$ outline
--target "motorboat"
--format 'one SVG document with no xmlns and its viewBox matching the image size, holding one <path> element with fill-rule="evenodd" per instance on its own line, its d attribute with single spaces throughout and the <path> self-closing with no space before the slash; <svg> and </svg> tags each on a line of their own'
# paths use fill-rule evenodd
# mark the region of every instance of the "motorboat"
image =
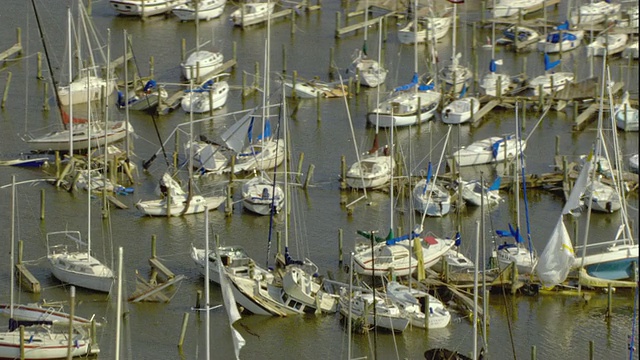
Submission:
<svg viewBox="0 0 640 360">
<path fill-rule="evenodd" d="M 463 166 L 467 166 L 490 163 L 500 162 L 505 160 L 514 158 L 520 151 L 526 149 L 526 142 L 522 140 L 517 140 L 514 135 L 508 135 L 504 137 L 499 137 L 495 136 L 479 140 L 474 142 L 469 145 L 458 150 L 449 158 L 450 166 L 455 162 L 458 167 Z"/>
<path fill-rule="evenodd" d="M 121 15 L 147 17 L 167 13 L 172 11 L 172 9 L 179 5 L 186 3 L 189 0 L 109 0 L 111 7 Z"/>
<path fill-rule="evenodd" d="M 474 97 L 463 97 L 455 100 L 446 106 L 442 111 L 441 118 L 444 124 L 461 124 L 470 121 L 473 115 L 478 113 L 480 106 L 480 101 Z"/>
<path fill-rule="evenodd" d="M 605 1 L 592 2 L 588 4 L 581 5 L 578 9 L 578 11 L 574 11 L 571 17 L 571 23 L 574 25 L 594 25 L 602 22 L 606 19 L 613 20 L 618 16 L 621 9 L 621 3 L 614 3 L 605 0 Z"/>
<path fill-rule="evenodd" d="M 596 38 L 593 42 L 587 45 L 587 52 L 588 56 L 605 56 L 605 54 L 608 56 L 617 54 L 622 52 L 626 47 L 628 39 L 628 35 L 623 33 L 618 34 L 612 33 L 606 33 L 598 36 Z"/>
<path fill-rule="evenodd" d="M 198 20 L 203 20 L 208 21 L 221 16 L 224 10 L 226 4 L 226 0 L 191 0 L 191 1 L 174 7 L 172 11 L 181 21 L 191 21 L 195 20 L 197 15 Z"/>
</svg>

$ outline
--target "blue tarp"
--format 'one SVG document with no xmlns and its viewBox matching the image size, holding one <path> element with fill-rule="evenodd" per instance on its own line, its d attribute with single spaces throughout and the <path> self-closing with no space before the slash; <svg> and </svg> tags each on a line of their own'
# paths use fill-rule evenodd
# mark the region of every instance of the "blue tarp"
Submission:
<svg viewBox="0 0 640 360">
<path fill-rule="evenodd" d="M 548 71 L 552 69 L 557 66 L 560 62 L 561 61 L 560 59 L 552 62 L 551 61 L 547 53 L 544 54 L 544 59 L 545 71 Z"/>
<path fill-rule="evenodd" d="M 423 195 L 425 195 L 429 183 L 430 183 L 432 176 L 432 164 L 433 163 L 429 162 L 427 172 L 425 185 L 423 189 Z"/>
<path fill-rule="evenodd" d="M 410 89 L 417 85 L 418 83 L 419 78 L 417 73 L 415 73 L 412 78 L 411 83 L 400 86 L 395 88 L 394 91 L 405 91 Z"/>
<path fill-rule="evenodd" d="M 489 191 L 498 190 L 500 186 L 501 182 L 501 177 L 497 177 L 492 184 L 488 189 Z"/>
<path fill-rule="evenodd" d="M 555 33 L 555 32 L 547 35 L 546 41 L 550 43 L 558 43 L 562 41 L 577 41 L 577 37 L 575 34 L 571 33 L 562 33 L 562 39 L 561 41 L 560 33 Z"/>
<path fill-rule="evenodd" d="M 569 30 L 569 24 L 568 20 L 564 20 L 566 21 L 561 24 L 560 24 L 557 26 L 556 27 L 557 30 Z"/>
<path fill-rule="evenodd" d="M 509 231 L 505 230 L 496 230 L 496 234 L 501 237 L 512 237 L 515 239 L 517 243 L 523 243 L 524 241 L 520 235 L 519 229 L 514 229 L 512 225 L 509 222 Z"/>
<path fill-rule="evenodd" d="M 152 79 L 148 81 L 143 88 L 143 91 L 147 92 L 152 89 L 156 87 L 157 85 L 156 81 Z"/>
<path fill-rule="evenodd" d="M 420 236 L 421 235 L 415 232 L 411 232 L 413 233 L 405 235 L 398 237 L 392 238 L 386 241 L 386 244 L 389 245 L 393 245 L 398 242 L 401 241 L 409 239 L 413 239 Z"/>
<path fill-rule="evenodd" d="M 494 59 L 493 58 L 490 62 L 490 64 L 489 68 L 490 72 L 494 73 L 497 69 L 497 65 Z"/>
<path fill-rule="evenodd" d="M 494 159 L 497 158 L 498 153 L 500 145 L 500 144 L 505 140 L 501 139 L 492 144 L 492 155 Z"/>
</svg>

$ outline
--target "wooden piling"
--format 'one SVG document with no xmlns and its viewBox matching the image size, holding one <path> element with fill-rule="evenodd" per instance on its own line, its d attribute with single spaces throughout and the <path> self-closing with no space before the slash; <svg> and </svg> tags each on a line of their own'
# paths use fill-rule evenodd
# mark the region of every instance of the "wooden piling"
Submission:
<svg viewBox="0 0 640 360">
<path fill-rule="evenodd" d="M 225 216 L 228 217 L 232 215 L 233 211 L 233 204 L 232 197 L 231 184 L 228 184 L 227 187 L 225 209 Z"/>
<path fill-rule="evenodd" d="M 283 63 L 282 68 L 282 73 L 285 74 L 286 74 L 287 70 L 287 62 L 286 49 L 285 44 L 282 44 L 282 59 Z M 294 85 L 295 87 L 295 82 Z M 294 72 L 295 74 L 295 71 Z"/>
<path fill-rule="evenodd" d="M 341 190 L 345 190 L 347 188 L 346 179 L 347 167 L 346 163 L 346 159 L 344 155 L 342 155 L 341 158 L 341 167 L 340 165 L 341 172 L 340 170 L 341 177 L 340 186 Z"/>
<path fill-rule="evenodd" d="M 8 71 L 7 80 L 5 84 L 5 87 L 2 99 L 2 101 L 0 106 L 3 110 L 5 107 L 6 102 L 8 95 L 8 93 L 12 77 L 12 73 Z"/>
<path fill-rule="evenodd" d="M 306 176 L 304 185 L 303 187 L 305 190 L 308 189 L 310 181 L 311 181 L 313 174 L 315 166 L 312 164 L 310 164 L 308 170 L 307 176 Z"/>
<path fill-rule="evenodd" d="M 181 349 L 182 349 L 187 328 L 189 316 L 189 313 L 184 313 L 183 318 L 182 326 L 179 340 L 178 344 L 178 348 Z"/>
<path fill-rule="evenodd" d="M 43 220 L 45 219 L 45 190 L 43 189 L 41 189 L 40 194 L 40 219 Z"/>
<path fill-rule="evenodd" d="M 43 102 L 43 111 L 47 112 L 49 111 L 48 92 L 49 86 L 48 88 L 49 83 L 45 83 L 43 93 L 44 91 Z"/>
<path fill-rule="evenodd" d="M 321 112 L 320 103 L 321 95 L 319 91 L 316 96 L 316 104 L 317 122 L 320 123 L 321 121 Z"/>
<path fill-rule="evenodd" d="M 339 229 L 338 232 L 338 256 L 339 264 L 342 265 L 343 261 L 343 229 Z"/>
<path fill-rule="evenodd" d="M 44 80 L 44 78 L 42 74 L 42 54 L 41 52 L 37 52 L 37 79 L 40 80 Z"/>
<path fill-rule="evenodd" d="M 299 183 L 300 183 L 301 180 L 302 168 L 303 163 L 304 159 L 304 154 L 302 151 L 298 160 L 297 172 L 296 177 L 296 182 Z"/>
</svg>

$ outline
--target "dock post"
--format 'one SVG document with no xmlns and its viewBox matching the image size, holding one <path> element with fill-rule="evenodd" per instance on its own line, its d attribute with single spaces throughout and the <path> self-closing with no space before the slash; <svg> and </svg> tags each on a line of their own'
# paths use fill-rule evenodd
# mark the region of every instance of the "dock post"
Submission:
<svg viewBox="0 0 640 360">
<path fill-rule="evenodd" d="M 560 151 L 560 136 L 558 135 L 556 135 L 555 144 L 555 155 L 558 156 Z"/>
<path fill-rule="evenodd" d="M 281 231 L 277 231 L 276 234 L 276 250 L 277 254 L 282 254 L 282 235 Z M 285 216 L 288 216 L 288 214 L 285 214 Z"/>
<path fill-rule="evenodd" d="M 502 89 L 501 80 L 502 76 L 500 75 L 499 74 L 497 79 L 496 86 L 496 94 L 498 98 L 498 102 L 499 100 L 501 103 L 502 97 Z"/>
<path fill-rule="evenodd" d="M 242 90 L 241 94 L 243 98 L 244 97 L 248 94 L 248 89 L 247 91 L 246 85 L 247 73 L 243 71 L 242 76 Z"/>
<path fill-rule="evenodd" d="M 591 360 L 595 359 L 594 358 L 594 344 L 593 340 L 589 340 L 589 355 L 588 359 Z"/>
<path fill-rule="evenodd" d="M 231 184 L 227 184 L 227 196 L 225 206 L 225 215 L 228 217 L 232 215 L 233 211 L 232 193 L 231 188 Z"/>
<path fill-rule="evenodd" d="M 337 11 L 335 14 L 336 22 L 335 38 L 339 38 L 339 30 L 341 26 L 340 12 Z"/>
<path fill-rule="evenodd" d="M 291 11 L 291 35 L 294 35 L 296 31 L 296 26 L 295 22 L 296 18 L 296 13 L 295 11 Z"/>
<path fill-rule="evenodd" d="M 486 8 L 486 3 L 487 2 L 483 1 L 481 3 L 481 22 L 483 26 L 486 22 L 486 14 L 485 16 Z"/>
<path fill-rule="evenodd" d="M 9 90 L 10 84 L 12 77 L 12 73 L 10 72 L 8 72 L 7 79 L 5 86 L 4 93 L 2 98 L 1 107 L 3 109 L 5 108 L 5 104 L 8 96 L 8 92 Z"/>
<path fill-rule="evenodd" d="M 40 194 L 40 219 L 43 220 L 45 219 L 45 190 L 43 189 L 41 189 Z"/>
<path fill-rule="evenodd" d="M 342 265 L 343 261 L 343 229 L 338 229 L 338 256 L 339 264 Z"/>
<path fill-rule="evenodd" d="M 203 290 L 197 290 L 196 293 L 196 300 L 195 309 L 201 309 L 202 291 Z M 197 312 L 198 316 L 199 318 L 199 312 Z M 208 259 L 204 260 L 207 261 L 208 261 Z M 206 254 L 205 256 L 207 256 Z"/>
<path fill-rule="evenodd" d="M 189 313 L 184 313 L 180 337 L 179 339 L 178 346 L 179 349 L 182 349 L 187 328 L 188 321 L 189 317 Z"/>
<path fill-rule="evenodd" d="M 20 359 L 25 359 L 25 332 L 24 325 L 20 325 L 19 327 L 20 339 Z"/>
<path fill-rule="evenodd" d="M 302 167 L 304 159 L 304 152 L 300 153 L 300 158 L 299 156 L 298 162 L 296 178 L 296 182 L 299 183 L 300 183 L 301 179 Z"/>
<path fill-rule="evenodd" d="M 184 38 L 182 38 L 181 43 L 181 60 L 184 64 L 184 62 L 186 59 L 186 39 Z"/>
<path fill-rule="evenodd" d="M 573 105 L 573 117 L 574 123 L 577 120 L 578 116 L 578 101 L 576 100 L 574 100 Z"/>
<path fill-rule="evenodd" d="M 149 59 L 149 76 L 153 78 L 154 76 L 154 72 L 155 62 L 153 54 Z"/>
<path fill-rule="evenodd" d="M 287 63 L 286 48 L 284 44 L 283 43 L 282 50 L 282 60 L 283 58 L 282 73 L 285 74 L 286 74 L 287 70 Z M 295 88 L 295 84 L 294 82 L 294 86 Z M 295 74 L 295 71 L 294 72 Z"/>
<path fill-rule="evenodd" d="M 37 78 L 38 80 L 42 80 L 44 79 L 42 75 L 42 54 L 41 52 L 37 52 Z"/>
<path fill-rule="evenodd" d="M 157 254 L 156 249 L 156 245 L 157 241 L 156 236 L 154 233 L 151 237 L 151 258 L 154 259 L 155 259 Z"/>
<path fill-rule="evenodd" d="M 294 70 L 292 76 L 292 85 L 291 96 L 293 99 L 297 99 L 297 93 L 296 89 L 297 81 L 297 70 Z"/>
<path fill-rule="evenodd" d="M 523 99 L 522 106 L 522 114 L 521 129 L 521 133 L 526 131 L 526 118 L 527 100 L 525 99 Z"/>
<path fill-rule="evenodd" d="M 329 78 L 332 79 L 333 77 L 334 65 L 333 67 L 334 61 L 334 55 L 335 51 L 334 47 L 330 47 L 329 63 L 329 67 L 328 71 L 329 75 Z"/>
<path fill-rule="evenodd" d="M 340 171 L 341 177 L 340 186 L 341 190 L 345 190 L 347 186 L 346 181 L 347 166 L 346 165 L 346 159 L 344 155 L 342 155 L 341 158 L 341 173 Z"/>
<path fill-rule="evenodd" d="M 542 109 L 543 103 L 544 94 L 543 91 L 543 86 L 541 83 L 538 87 L 538 105 L 540 109 Z"/>
<path fill-rule="evenodd" d="M 321 121 L 321 111 L 320 104 L 321 94 L 318 92 L 316 96 L 316 107 L 317 119 L 317 123 L 320 123 Z"/>
<path fill-rule="evenodd" d="M 73 339 L 73 333 L 74 329 L 73 325 L 73 320 L 75 309 L 75 299 L 76 295 L 75 286 L 71 286 L 70 289 L 70 300 L 69 298 L 70 307 L 68 327 L 67 355 L 67 359 L 72 359 Z"/>
<path fill-rule="evenodd" d="M 534 345 L 532 345 L 531 350 L 531 360 L 536 360 L 537 358 L 537 353 L 536 346 Z"/>
<path fill-rule="evenodd" d="M 303 186 L 303 189 L 308 189 L 310 181 L 311 181 L 313 174 L 315 166 L 312 164 L 310 164 L 308 170 L 307 176 L 305 180 L 305 182 Z"/>
<path fill-rule="evenodd" d="M 48 110 L 49 112 L 48 94 L 48 87 L 49 83 L 48 82 L 44 84 L 44 88 L 43 105 L 43 111 L 47 112 Z"/>
<path fill-rule="evenodd" d="M 609 319 L 612 317 L 612 298 L 613 288 L 611 283 L 608 283 L 607 292 L 607 309 L 606 318 Z"/>
</svg>

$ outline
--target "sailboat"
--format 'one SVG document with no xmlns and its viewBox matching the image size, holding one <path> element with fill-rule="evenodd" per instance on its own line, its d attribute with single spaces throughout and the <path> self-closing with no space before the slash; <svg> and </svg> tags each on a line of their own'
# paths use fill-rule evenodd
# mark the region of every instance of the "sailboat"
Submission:
<svg viewBox="0 0 640 360">
<path fill-rule="evenodd" d="M 638 131 L 640 128 L 640 110 L 631 106 L 629 99 L 629 92 L 625 91 L 621 100 L 621 102 L 614 107 L 614 116 L 616 123 L 617 128 L 624 131 Z"/>
<path fill-rule="evenodd" d="M 52 273 L 60 281 L 84 288 L 102 292 L 110 292 L 114 279 L 114 275 L 112 270 L 101 262 L 91 254 L 91 200 L 92 192 L 87 190 L 87 243 L 83 242 L 79 231 L 73 231 L 67 230 L 47 233 L 46 237 L 47 251 L 47 257 L 52 267 Z M 52 244 L 53 241 L 61 238 L 68 241 L 71 240 L 75 243 L 76 249 L 70 249 L 66 243 Z M 91 174 L 92 153 L 90 150 L 87 154 L 87 174 Z M 92 189 L 91 181 L 92 177 L 88 176 L 88 189 Z M 89 137 L 91 137 L 91 116 L 88 125 Z M 89 115 L 90 113 L 90 103 L 89 104 Z M 86 250 L 81 248 L 86 246 Z"/>
<path fill-rule="evenodd" d="M 459 98 L 453 101 L 444 107 L 441 117 L 443 123 L 448 124 L 461 124 L 472 120 L 472 116 L 478 112 L 480 108 L 480 103 L 479 99 L 473 96 L 466 96 L 467 90 L 466 84 L 464 84 L 459 96 Z"/>
<path fill-rule="evenodd" d="M 571 72 L 549 72 L 555 67 L 560 64 L 560 59 L 552 62 L 547 54 L 545 52 L 544 58 L 545 74 L 534 78 L 530 81 L 529 86 L 533 91 L 535 96 L 540 95 L 540 90 L 546 94 L 550 94 L 564 88 L 567 83 L 573 82 L 575 75 Z"/>
<path fill-rule="evenodd" d="M 413 190 L 413 198 L 414 208 L 419 212 L 434 217 L 441 217 L 448 214 L 451 208 L 451 195 L 441 184 L 437 183 L 437 176 L 432 175 L 432 165 L 429 161 L 427 173 L 425 178 L 418 181 Z"/>
<path fill-rule="evenodd" d="M 600 23 L 604 21 L 608 18 L 612 19 L 619 14 L 621 7 L 621 3 L 613 3 L 609 0 L 605 0 L 596 2 L 592 1 L 590 3 L 581 5 L 578 10 L 573 12 L 570 19 L 572 24 L 575 26 L 580 25 L 592 25 Z"/>
<path fill-rule="evenodd" d="M 200 79 L 220 69 L 224 63 L 224 55 L 220 52 L 214 52 L 200 49 L 199 19 L 195 18 L 196 38 L 196 50 L 190 54 L 185 61 L 181 63 L 182 73 L 183 77 L 187 80 L 196 79 L 194 80 Z"/>
<path fill-rule="evenodd" d="M 186 21 L 195 20 L 195 19 L 208 21 L 221 16 L 224 10 L 226 4 L 226 0 L 193 0 L 174 7 L 171 12 L 178 17 L 182 21 Z"/>
<path fill-rule="evenodd" d="M 380 127 L 393 127 L 408 126 L 424 122 L 432 118 L 438 106 L 442 96 L 438 91 L 434 90 L 435 86 L 431 81 L 429 84 L 420 84 L 420 78 L 418 74 L 418 62 L 417 35 L 414 44 L 414 73 L 410 83 L 395 88 L 391 94 L 383 101 L 377 104 L 376 108 L 367 114 L 368 121 L 375 124 Z M 417 12 L 417 0 L 414 0 L 414 8 Z M 414 33 L 418 31 L 414 26 Z"/>
<path fill-rule="evenodd" d="M 362 49 L 357 49 L 352 56 L 352 62 L 348 68 L 348 72 L 358 76 L 362 85 L 370 87 L 376 87 L 384 83 L 388 72 L 380 63 L 380 57 L 378 54 L 378 60 L 369 58 L 367 52 L 367 40 L 368 26 L 364 26 L 364 41 Z M 365 7 L 364 14 L 365 16 L 364 23 L 368 23 L 368 18 L 369 10 L 367 1 L 365 0 Z M 380 34 L 383 31 L 381 25 L 381 20 L 380 18 L 378 30 Z M 378 51 L 380 55 L 380 47 Z"/>
<path fill-rule="evenodd" d="M 525 169 L 524 164 L 523 153 L 521 149 L 517 149 L 520 155 L 520 161 L 515 160 L 518 165 L 515 170 L 514 184 L 516 184 L 515 201 L 517 202 L 516 209 L 516 226 L 515 230 L 509 223 L 509 231 L 501 230 L 495 230 L 499 237 L 507 237 L 509 236 L 514 238 L 515 243 L 505 243 L 498 245 L 497 252 L 498 261 L 501 269 L 513 264 L 517 266 L 519 274 L 532 274 L 537 262 L 537 256 L 532 246 L 529 228 L 529 218 L 528 201 L 526 189 Z M 524 203 L 526 223 L 526 230 L 528 246 L 525 246 L 525 240 L 521 237 L 520 216 L 520 200 L 519 191 L 520 187 L 518 177 L 518 170 L 522 171 L 521 175 Z M 518 129 L 516 133 L 519 139 L 518 110 L 518 104 L 516 104 L 516 126 Z"/>
<path fill-rule="evenodd" d="M 386 286 L 386 293 L 389 299 L 403 312 L 409 317 L 411 325 L 418 328 L 439 329 L 446 327 L 451 322 L 451 314 L 440 300 L 426 292 L 401 284 L 396 281 L 390 281 Z M 423 309 L 428 302 L 428 309 Z M 428 312 L 428 321 L 426 314 Z"/>
<path fill-rule="evenodd" d="M 398 39 L 402 44 L 427 43 L 425 42 L 435 41 L 445 36 L 451 26 L 452 18 L 451 14 L 448 10 L 445 14 L 439 15 L 435 14 L 431 6 L 428 8 L 428 15 L 420 18 L 416 12 L 414 18 L 403 26 L 397 30 Z"/>
<path fill-rule="evenodd" d="M 440 79 L 452 88 L 455 93 L 460 92 L 468 80 L 472 78 L 472 73 L 470 69 L 459 64 L 459 60 L 461 57 L 461 53 L 456 53 L 457 4 L 465 2 L 463 0 L 447 0 L 453 4 L 453 22 L 452 45 L 452 52 L 451 63 L 443 67 L 439 75 Z"/>
<path fill-rule="evenodd" d="M 104 142 L 106 137 L 109 142 L 115 142 L 121 140 L 134 131 L 133 127 L 126 121 L 97 121 L 89 122 L 85 119 L 78 119 L 73 116 L 73 102 L 69 102 L 69 114 L 63 108 L 63 101 L 60 95 L 61 91 L 56 91 L 57 104 L 64 129 L 56 130 L 41 136 L 26 135 L 23 140 L 31 147 L 32 151 L 41 152 L 84 150 L 100 146 Z M 83 77 L 87 88 L 84 92 L 73 95 L 74 99 L 80 96 L 85 96 L 85 102 L 91 103 L 86 98 L 93 96 L 88 89 L 92 87 L 91 82 L 92 77 Z M 72 44 L 72 23 L 71 10 L 68 8 L 68 43 Z M 79 8 L 84 24 L 90 20 L 86 18 L 86 10 L 80 1 Z M 32 5 L 38 21 L 38 28 L 43 39 L 38 12 L 33 0 Z M 52 75 L 53 71 L 49 59 L 47 47 L 43 41 L 48 66 Z M 71 61 L 72 57 L 70 44 L 68 55 L 69 59 L 69 72 L 71 77 Z"/>
<path fill-rule="evenodd" d="M 570 30 L 568 21 L 565 22 L 557 26 L 556 25 L 556 30 L 547 34 L 546 38 L 540 40 L 537 44 L 538 50 L 545 53 L 557 53 L 561 51 L 568 51 L 576 48 L 581 45 L 584 35 L 584 30 Z"/>
<path fill-rule="evenodd" d="M 269 117 L 270 101 L 269 103 L 270 81 L 269 71 L 270 67 L 270 16 L 268 16 L 267 37 L 265 44 L 265 74 L 262 113 L 262 133 L 258 138 L 258 144 L 251 143 L 251 125 L 248 131 L 249 141 L 247 148 L 237 155 L 236 170 L 241 169 L 245 170 L 254 169 L 254 177 L 242 184 L 242 198 L 243 206 L 248 210 L 260 215 L 270 215 L 279 211 L 284 204 L 285 194 L 280 186 L 266 175 L 265 170 L 277 167 L 283 162 L 286 156 L 286 148 L 283 140 L 272 137 Z M 283 90 L 282 95 L 283 102 L 280 108 L 281 119 L 285 119 L 285 96 Z"/>
<path fill-rule="evenodd" d="M 503 64 L 502 59 L 495 59 L 495 52 L 496 43 L 495 36 L 495 21 L 492 25 L 491 52 L 491 59 L 489 65 L 489 72 L 483 76 L 479 85 L 486 95 L 496 96 L 501 95 L 509 91 L 512 84 L 510 76 L 506 74 L 497 73 L 497 66 Z"/>
<path fill-rule="evenodd" d="M 226 103 L 230 88 L 228 82 L 220 79 L 224 76 L 230 75 L 225 73 L 223 74 L 218 74 L 208 78 L 197 87 L 186 90 L 181 100 L 181 107 L 185 112 L 204 113 L 223 107 Z"/>
<path fill-rule="evenodd" d="M 54 321 L 69 322 L 70 315 L 58 312 L 52 316 L 33 318 L 34 311 L 26 310 L 22 305 L 14 306 L 14 293 L 15 273 L 13 268 L 14 264 L 15 220 L 15 202 L 16 198 L 15 191 L 16 181 L 13 175 L 12 180 L 11 223 L 10 250 L 10 304 L 3 307 L 2 312 L 8 309 L 9 319 L 9 330 L 0 332 L 0 359 L 30 359 L 34 360 L 66 358 L 70 354 L 75 357 L 90 354 L 90 341 L 80 334 L 74 333 L 73 338 L 69 339 L 69 334 L 54 332 L 50 327 Z M 18 331 L 18 326 L 25 325 L 24 331 Z M 15 320 L 21 317 L 24 320 Z M 28 318 L 24 319 L 25 313 Z M 71 342 L 75 346 L 70 346 Z"/>
</svg>

